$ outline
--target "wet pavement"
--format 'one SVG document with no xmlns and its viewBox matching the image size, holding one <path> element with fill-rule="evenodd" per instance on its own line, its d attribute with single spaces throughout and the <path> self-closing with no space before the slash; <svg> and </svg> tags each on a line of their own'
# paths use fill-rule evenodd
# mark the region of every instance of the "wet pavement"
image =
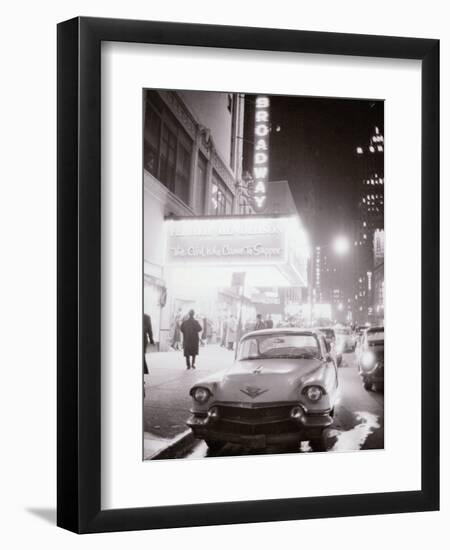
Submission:
<svg viewBox="0 0 450 550">
<path fill-rule="evenodd" d="M 187 370 L 182 351 L 173 351 L 146 354 L 147 363 L 149 367 L 149 374 L 144 376 L 145 384 L 145 396 L 143 404 L 144 442 L 144 459 L 149 459 L 183 433 L 187 431 L 186 421 L 188 417 L 191 404 L 189 390 L 196 381 L 209 375 L 222 371 L 231 365 L 234 359 L 234 353 L 219 346 L 205 346 L 200 348 L 195 370 Z"/>
<path fill-rule="evenodd" d="M 355 354 L 344 354 L 343 364 L 339 369 L 339 378 L 341 386 L 341 393 L 339 402 L 336 406 L 334 423 L 327 433 L 327 451 L 350 451 L 370 449 L 382 449 L 384 445 L 384 393 L 368 391 L 363 388 L 357 369 Z M 256 454 L 268 454 L 288 452 L 312 452 L 308 442 L 303 442 L 297 451 L 280 447 L 268 447 L 264 449 L 251 450 L 232 444 L 227 444 L 218 451 L 211 452 L 203 441 L 197 441 L 189 451 L 178 458 L 196 458 L 226 456 L 234 456 Z"/>
</svg>

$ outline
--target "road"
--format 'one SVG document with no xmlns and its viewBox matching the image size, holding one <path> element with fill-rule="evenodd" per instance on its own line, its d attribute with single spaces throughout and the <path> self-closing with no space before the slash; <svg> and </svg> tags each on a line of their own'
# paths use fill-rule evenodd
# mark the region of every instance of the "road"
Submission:
<svg viewBox="0 0 450 550">
<path fill-rule="evenodd" d="M 380 449 L 384 447 L 384 393 L 369 392 L 363 389 L 357 370 L 355 354 L 344 354 L 343 364 L 339 369 L 339 379 L 341 387 L 341 392 L 339 402 L 336 406 L 334 423 L 328 432 L 327 443 L 327 451 L 352 451 L 364 449 Z M 266 454 L 288 452 L 293 451 L 269 447 L 262 450 L 249 450 L 233 444 L 227 444 L 219 452 L 210 452 L 203 441 L 197 441 L 193 447 L 177 458 L 198 458 L 224 456 L 233 456 L 253 454 Z M 302 442 L 301 446 L 297 452 L 311 452 L 308 442 Z"/>
</svg>

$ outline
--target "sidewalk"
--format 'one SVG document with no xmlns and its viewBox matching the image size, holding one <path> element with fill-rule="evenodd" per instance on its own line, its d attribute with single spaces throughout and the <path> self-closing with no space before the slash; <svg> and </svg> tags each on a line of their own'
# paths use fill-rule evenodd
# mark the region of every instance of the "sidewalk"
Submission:
<svg viewBox="0 0 450 550">
<path fill-rule="evenodd" d="M 226 350 L 217 345 L 208 345 L 200 348 L 200 352 L 197 358 L 195 370 L 186 370 L 185 361 L 182 351 L 157 352 L 145 355 L 150 373 L 144 377 L 146 384 L 146 395 L 144 401 L 144 459 L 149 459 L 156 453 L 170 445 L 173 441 L 187 430 L 186 422 L 191 404 L 189 390 L 194 383 L 212 374 L 222 371 L 231 365 L 234 359 L 234 352 Z"/>
</svg>

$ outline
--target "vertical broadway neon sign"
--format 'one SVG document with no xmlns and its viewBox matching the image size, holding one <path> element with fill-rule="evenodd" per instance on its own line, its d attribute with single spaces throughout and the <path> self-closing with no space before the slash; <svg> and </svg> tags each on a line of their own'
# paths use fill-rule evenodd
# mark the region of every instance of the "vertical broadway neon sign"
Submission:
<svg viewBox="0 0 450 550">
<path fill-rule="evenodd" d="M 253 204 L 256 211 L 262 211 L 266 208 L 269 167 L 268 159 L 269 161 L 269 112 L 270 102 L 268 97 L 264 96 L 257 96 L 255 106 L 255 128 L 253 173 L 254 177 L 253 200 Z"/>
</svg>

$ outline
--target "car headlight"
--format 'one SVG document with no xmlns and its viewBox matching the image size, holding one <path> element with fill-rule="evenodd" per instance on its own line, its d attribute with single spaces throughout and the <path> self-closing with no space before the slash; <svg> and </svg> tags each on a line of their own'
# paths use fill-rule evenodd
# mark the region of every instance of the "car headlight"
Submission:
<svg viewBox="0 0 450 550">
<path fill-rule="evenodd" d="M 211 395 L 210 391 L 206 388 L 202 387 L 196 387 L 191 393 L 193 399 L 202 404 L 207 402 Z"/>
<path fill-rule="evenodd" d="M 373 367 L 375 363 L 375 357 L 374 353 L 370 351 L 367 351 L 362 354 L 361 361 L 362 367 L 369 369 Z"/>
<path fill-rule="evenodd" d="M 323 391 L 321 387 L 317 386 L 309 386 L 305 391 L 305 393 L 307 397 L 310 401 L 315 402 L 319 400 L 322 396 L 323 395 Z"/>
</svg>

